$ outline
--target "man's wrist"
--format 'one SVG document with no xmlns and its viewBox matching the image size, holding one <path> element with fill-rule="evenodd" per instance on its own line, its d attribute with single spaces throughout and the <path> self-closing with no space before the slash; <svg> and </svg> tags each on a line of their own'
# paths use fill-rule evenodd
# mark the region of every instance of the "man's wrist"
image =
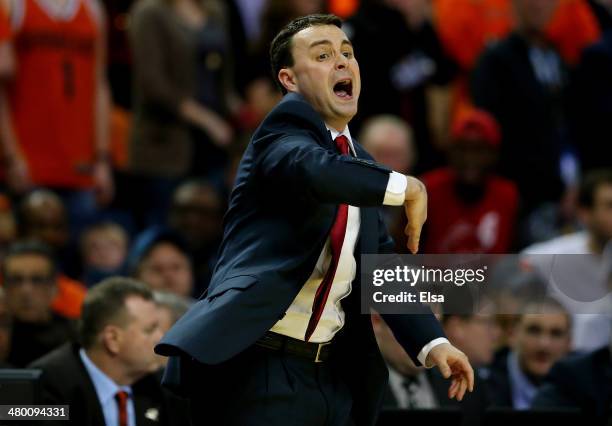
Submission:
<svg viewBox="0 0 612 426">
<path fill-rule="evenodd" d="M 405 200 L 408 201 L 414 200 L 416 198 L 426 191 L 424 184 L 419 180 L 411 176 L 406 176 L 407 182 L 407 186 L 405 194 Z"/>
<path fill-rule="evenodd" d="M 432 350 L 436 347 L 442 344 L 450 344 L 447 338 L 443 337 L 435 338 L 422 348 L 417 357 L 417 358 L 425 368 L 431 368 L 435 365 L 432 362 L 428 363 L 428 357 Z"/>
</svg>

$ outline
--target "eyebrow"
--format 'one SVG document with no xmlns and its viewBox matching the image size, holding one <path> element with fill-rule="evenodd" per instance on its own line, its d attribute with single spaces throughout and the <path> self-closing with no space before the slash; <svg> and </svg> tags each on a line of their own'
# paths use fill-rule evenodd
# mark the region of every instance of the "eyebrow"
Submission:
<svg viewBox="0 0 612 426">
<path fill-rule="evenodd" d="M 319 40 L 314 42 L 310 44 L 309 49 L 311 49 L 314 47 L 325 44 L 326 45 L 330 45 L 333 43 L 329 40 L 325 39 L 321 40 Z M 353 47 L 352 43 L 347 39 L 343 39 L 341 44 L 342 46 L 347 45 L 351 47 Z"/>
</svg>

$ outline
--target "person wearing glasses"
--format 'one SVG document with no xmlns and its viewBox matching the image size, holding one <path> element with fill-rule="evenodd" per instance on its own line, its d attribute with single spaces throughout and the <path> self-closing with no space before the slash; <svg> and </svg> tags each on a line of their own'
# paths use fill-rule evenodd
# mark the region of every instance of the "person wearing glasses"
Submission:
<svg viewBox="0 0 612 426">
<path fill-rule="evenodd" d="M 12 335 L 9 354 L 7 359 L 8 363 L 16 367 L 22 367 L 76 336 L 73 321 L 53 311 L 52 306 L 57 290 L 57 279 L 58 273 L 55 261 L 49 248 L 42 243 L 34 241 L 18 241 L 9 247 L 2 265 L 3 275 L 3 283 L 8 311 L 13 319 Z"/>
</svg>

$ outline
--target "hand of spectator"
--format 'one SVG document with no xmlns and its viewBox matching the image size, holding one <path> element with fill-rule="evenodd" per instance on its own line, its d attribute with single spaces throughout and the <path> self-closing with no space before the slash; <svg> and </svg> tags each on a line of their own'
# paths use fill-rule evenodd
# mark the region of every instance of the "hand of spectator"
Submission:
<svg viewBox="0 0 612 426">
<path fill-rule="evenodd" d="M 415 255 L 418 251 L 419 243 L 422 227 L 427 217 L 427 192 L 422 182 L 415 178 L 410 176 L 406 176 L 408 183 L 406 191 L 404 206 L 407 219 L 407 225 L 404 231 L 407 237 L 407 248 Z"/>
<path fill-rule="evenodd" d="M 29 168 L 25 160 L 19 156 L 15 156 L 7 162 L 7 174 L 6 178 L 8 187 L 17 194 L 22 194 L 32 189 L 33 185 L 30 175 Z"/>
<path fill-rule="evenodd" d="M 455 347 L 448 343 L 442 343 L 432 348 L 427 357 L 426 362 L 426 366 L 437 366 L 444 378 L 452 378 L 448 393 L 449 399 L 456 398 L 458 402 L 462 400 L 467 390 L 473 392 L 474 380 L 474 373 L 472 368 L 466 355 Z"/>
<path fill-rule="evenodd" d="M 232 127 L 221 117 L 211 112 L 205 129 L 215 144 L 220 147 L 226 147 L 230 145 L 232 141 L 234 134 Z"/>
<path fill-rule="evenodd" d="M 106 160 L 100 160 L 95 163 L 93 171 L 94 188 L 97 202 L 99 206 L 106 206 L 111 202 L 114 196 L 114 184 L 112 176 L 112 171 L 109 162 Z"/>
<path fill-rule="evenodd" d="M 186 120 L 195 125 L 208 134 L 216 145 L 222 147 L 228 146 L 231 142 L 233 137 L 233 131 L 230 125 L 224 119 L 214 112 L 191 99 L 187 99 L 181 103 L 180 108 L 181 114 Z"/>
</svg>

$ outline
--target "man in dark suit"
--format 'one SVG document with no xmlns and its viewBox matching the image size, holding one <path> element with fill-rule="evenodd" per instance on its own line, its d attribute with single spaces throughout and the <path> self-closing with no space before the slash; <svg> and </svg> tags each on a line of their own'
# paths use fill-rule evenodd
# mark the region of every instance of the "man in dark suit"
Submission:
<svg viewBox="0 0 612 426">
<path fill-rule="evenodd" d="M 339 19 L 330 15 L 313 15 L 294 20 L 275 37 L 270 50 L 274 73 L 286 96 L 258 128 L 242 159 L 226 217 L 223 242 L 207 296 L 202 298 L 177 322 L 155 349 L 159 354 L 172 356 L 166 371 L 165 383 L 192 398 L 192 420 L 197 424 L 251 425 L 374 425 L 387 379 L 385 364 L 376 345 L 369 316 L 360 314 L 360 254 L 392 252 L 393 244 L 384 227 L 379 208 L 382 204 L 404 205 L 409 219 L 408 244 L 413 253 L 417 251 L 421 227 L 426 217 L 426 192 L 419 180 L 396 173 L 376 163 L 351 137 L 347 124 L 356 113 L 360 87 L 359 68 Z M 460 399 L 473 384 L 473 372 L 464 354 L 449 344 L 431 311 L 424 308 L 421 314 L 383 316 L 400 343 L 418 364 L 437 365 L 445 377 L 454 376 L 448 396 Z"/>
<path fill-rule="evenodd" d="M 586 354 L 580 354 L 568 357 L 557 362 L 554 366 L 536 395 L 532 404 L 532 408 L 549 409 L 555 407 L 565 408 L 572 407 L 579 408 L 586 417 L 590 420 L 592 425 L 604 425 L 612 419 L 612 355 L 611 351 L 612 343 L 611 338 L 611 345 Z"/>
<path fill-rule="evenodd" d="M 560 161 L 563 145 L 567 143 L 565 113 L 567 74 L 563 61 L 546 36 L 546 29 L 559 1 L 512 0 L 517 22 L 515 31 L 504 39 L 490 46 L 480 58 L 472 75 L 471 95 L 475 105 L 493 114 L 501 126 L 502 136 L 498 166 L 501 174 L 513 180 L 518 185 L 525 211 L 531 212 L 545 202 L 558 202 L 563 189 L 560 173 Z M 524 167 L 515 167 L 518 163 Z"/>
<path fill-rule="evenodd" d="M 151 291 L 142 283 L 126 278 L 110 278 L 92 288 L 85 299 L 80 330 L 81 345 L 70 343 L 60 347 L 34 362 L 28 367 L 42 370 L 43 403 L 51 405 L 61 404 L 70 406 L 70 420 L 67 424 L 78 426 L 124 426 L 189 425 L 185 409 L 181 410 L 179 401 L 160 386 L 157 376 L 153 373 L 159 365 L 152 348 L 160 337 L 157 307 Z M 66 421 L 58 421 L 57 425 L 65 425 Z"/>
<path fill-rule="evenodd" d="M 572 135 L 576 143 L 581 162 L 582 170 L 587 171 L 610 166 L 610 162 L 605 160 L 612 157 L 612 148 L 608 142 L 612 139 L 612 130 L 609 124 L 609 118 L 612 114 L 612 81 L 609 77 L 612 72 L 612 13 L 608 13 L 611 27 L 606 30 L 599 41 L 583 50 L 581 60 L 575 70 L 570 88 L 571 99 L 568 104 Z"/>
<path fill-rule="evenodd" d="M 545 377 L 556 362 L 567 354 L 571 346 L 571 318 L 565 308 L 555 299 L 547 297 L 535 302 L 528 302 L 523 305 L 523 311 L 519 317 L 512 333 L 512 347 L 508 349 L 503 349 L 498 352 L 490 368 L 490 373 L 487 379 L 487 389 L 493 406 L 500 407 L 510 407 L 519 410 L 529 409 Z"/>
</svg>

